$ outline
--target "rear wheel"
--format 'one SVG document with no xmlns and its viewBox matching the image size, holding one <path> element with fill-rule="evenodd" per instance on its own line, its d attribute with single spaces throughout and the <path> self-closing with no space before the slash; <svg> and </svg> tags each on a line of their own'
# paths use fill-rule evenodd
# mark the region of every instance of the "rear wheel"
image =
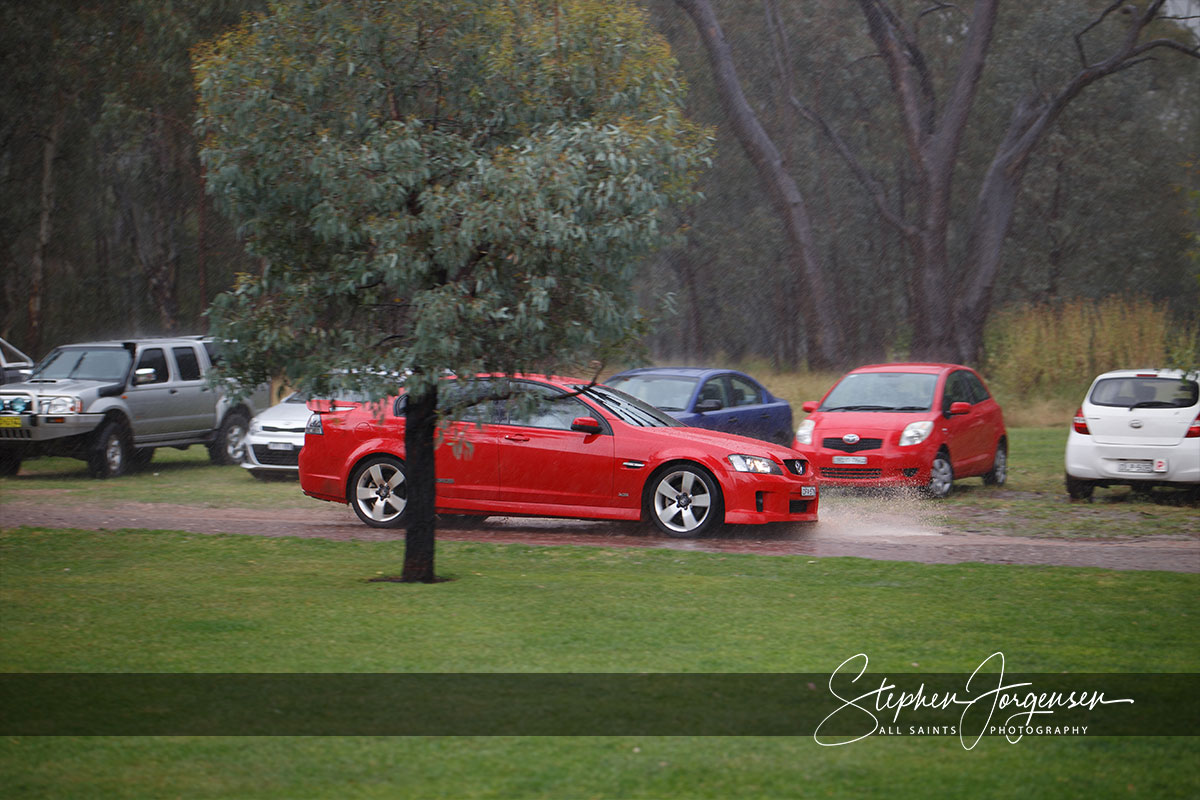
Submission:
<svg viewBox="0 0 1200 800">
<path fill-rule="evenodd" d="M 1087 500 L 1091 499 L 1095 488 L 1094 484 L 1090 481 L 1075 478 L 1066 474 L 1065 481 L 1066 488 L 1069 496 L 1072 500 Z"/>
<path fill-rule="evenodd" d="M 350 483 L 350 503 L 359 519 L 371 527 L 390 528 L 400 528 L 406 523 L 407 490 L 404 462 L 390 456 L 373 456 L 364 461 L 355 471 Z"/>
<path fill-rule="evenodd" d="M 930 479 L 924 490 L 931 498 L 945 498 L 951 491 L 954 479 L 953 468 L 948 453 L 942 449 L 935 457 L 930 466 Z"/>
<path fill-rule="evenodd" d="M 235 410 L 228 413 L 224 419 L 214 441 L 208 448 L 211 460 L 214 464 L 225 465 L 235 465 L 241 463 L 244 456 L 249 422 L 246 413 L 240 410 Z"/>
<path fill-rule="evenodd" d="M 103 424 L 93 440 L 87 456 L 88 472 L 94 478 L 105 478 L 118 477 L 128 470 L 132 449 L 129 432 L 126 426 L 117 420 L 109 420 Z"/>
<path fill-rule="evenodd" d="M 983 481 L 985 485 L 992 485 L 999 486 L 1005 483 L 1007 476 L 1007 447 L 1005 441 L 999 442 L 995 453 L 991 470 L 983 475 Z"/>
<path fill-rule="evenodd" d="M 719 487 L 710 474 L 698 466 L 686 465 L 674 465 L 666 468 L 651 479 L 647 510 L 654 524 L 667 535 L 678 538 L 690 538 L 700 536 L 720 526 L 723 521 L 723 503 Z"/>
</svg>

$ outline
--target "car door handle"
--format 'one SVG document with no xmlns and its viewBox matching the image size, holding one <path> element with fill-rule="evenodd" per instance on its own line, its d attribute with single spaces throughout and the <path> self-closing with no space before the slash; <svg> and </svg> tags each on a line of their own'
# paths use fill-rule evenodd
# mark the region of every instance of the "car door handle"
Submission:
<svg viewBox="0 0 1200 800">
<path fill-rule="evenodd" d="M 530 441 L 529 437 L 523 435 L 515 434 L 509 434 L 504 437 L 506 440 L 516 442 L 526 442 Z"/>
</svg>

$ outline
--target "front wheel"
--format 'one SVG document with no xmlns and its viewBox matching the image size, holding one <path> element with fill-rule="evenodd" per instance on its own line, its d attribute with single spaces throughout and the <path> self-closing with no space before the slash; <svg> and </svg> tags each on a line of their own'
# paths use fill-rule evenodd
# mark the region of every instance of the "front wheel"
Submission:
<svg viewBox="0 0 1200 800">
<path fill-rule="evenodd" d="M 118 421 L 110 420 L 101 427 L 94 439 L 88 453 L 87 461 L 89 474 L 95 478 L 106 478 L 117 477 L 125 473 L 129 466 L 132 449 L 128 429 Z"/>
<path fill-rule="evenodd" d="M 933 498 L 945 498 L 951 492 L 954 478 L 952 465 L 948 453 L 943 450 L 937 454 L 931 464 L 929 481 L 925 489 L 927 495 Z"/>
<path fill-rule="evenodd" d="M 649 515 L 659 530 L 674 538 L 692 538 L 705 534 L 723 523 L 723 502 L 719 487 L 713 477 L 706 471 L 696 466 L 686 465 L 675 465 L 664 470 L 651 479 L 649 498 L 647 502 Z"/>
<path fill-rule="evenodd" d="M 390 456 L 373 456 L 364 461 L 355 471 L 350 483 L 350 503 L 360 520 L 371 527 L 388 528 L 400 528 L 406 523 L 407 491 L 405 466 L 400 460 Z"/>
<path fill-rule="evenodd" d="M 244 411 L 236 410 L 228 413 L 222 422 L 215 439 L 208 449 L 212 463 L 220 465 L 233 465 L 240 464 L 244 458 L 249 421 Z"/>
</svg>

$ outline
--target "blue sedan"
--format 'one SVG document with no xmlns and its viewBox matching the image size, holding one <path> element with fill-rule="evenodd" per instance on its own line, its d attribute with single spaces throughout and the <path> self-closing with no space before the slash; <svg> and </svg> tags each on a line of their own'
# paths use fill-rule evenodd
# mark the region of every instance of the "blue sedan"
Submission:
<svg viewBox="0 0 1200 800">
<path fill-rule="evenodd" d="M 657 407 L 688 426 L 717 430 L 789 445 L 794 435 L 792 410 L 788 402 L 774 395 L 754 379 L 744 373 L 728 370 L 684 367 L 634 369 L 622 372 L 605 381 L 608 386 L 621 390 Z"/>
</svg>

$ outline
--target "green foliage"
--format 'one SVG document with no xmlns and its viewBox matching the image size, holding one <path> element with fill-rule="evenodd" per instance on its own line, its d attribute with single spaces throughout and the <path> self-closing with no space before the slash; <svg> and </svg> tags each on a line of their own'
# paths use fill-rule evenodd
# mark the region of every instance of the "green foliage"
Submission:
<svg viewBox="0 0 1200 800">
<path fill-rule="evenodd" d="M 226 360 L 229 373 L 254 382 L 281 371 L 300 387 L 324 388 L 331 369 L 347 370 L 342 380 L 382 394 L 387 389 L 362 370 L 413 371 L 413 382 L 435 378 L 444 368 L 460 372 L 548 369 L 606 358 L 627 346 L 639 320 L 630 296 L 638 260 L 667 237 L 661 216 L 671 203 L 686 200 L 705 149 L 704 133 L 681 118 L 682 91 L 667 47 L 630 3 L 566 2 L 315 2 L 274 2 L 269 10 L 195 53 L 209 190 L 240 225 L 249 252 L 264 266 L 213 305 L 214 332 L 236 342 Z"/>
</svg>

